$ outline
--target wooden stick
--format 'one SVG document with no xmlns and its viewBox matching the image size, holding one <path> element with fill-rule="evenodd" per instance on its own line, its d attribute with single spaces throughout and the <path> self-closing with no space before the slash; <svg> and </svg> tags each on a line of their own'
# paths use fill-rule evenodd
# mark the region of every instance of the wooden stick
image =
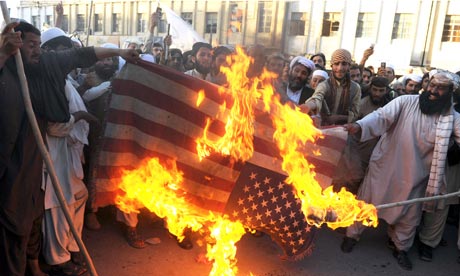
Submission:
<svg viewBox="0 0 460 276">
<path fill-rule="evenodd" d="M 385 209 L 400 206 L 409 205 L 422 202 L 431 201 L 442 199 L 444 199 L 456 196 L 460 196 L 460 189 L 459 191 L 443 195 L 421 198 L 413 199 L 405 201 L 398 202 L 379 205 L 375 206 L 377 210 L 381 209 Z"/>
<path fill-rule="evenodd" d="M 93 276 L 98 276 L 93 263 L 84 244 L 81 239 L 74 225 L 65 199 L 62 192 L 60 183 L 57 177 L 55 169 L 48 151 L 47 150 L 37 122 L 35 116 L 32 105 L 27 82 L 20 52 L 19 50 L 15 56 L 16 64 L 25 107 L 27 115 L 33 131 L 34 136 L 47 168 L 49 174 L 57 197 L 61 205 L 61 208 L 69 225 L 71 231 L 80 249 L 88 264 L 90 271 Z M 4 19 L 7 24 L 10 22 L 10 19 L 7 6 L 5 1 L 0 1 L 0 3 Z"/>
</svg>

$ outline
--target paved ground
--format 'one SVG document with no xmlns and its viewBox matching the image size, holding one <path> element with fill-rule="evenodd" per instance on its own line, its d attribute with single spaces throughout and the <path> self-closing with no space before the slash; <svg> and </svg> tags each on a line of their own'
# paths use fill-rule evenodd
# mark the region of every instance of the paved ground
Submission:
<svg viewBox="0 0 460 276">
<path fill-rule="evenodd" d="M 435 250 L 433 263 L 429 263 L 419 260 L 415 249 L 410 250 L 410 254 L 414 267 L 413 271 L 409 272 L 400 269 L 386 245 L 385 225 L 381 224 L 377 229 L 368 229 L 364 234 L 361 241 L 352 253 L 345 254 L 340 251 L 339 246 L 343 236 L 326 228 L 320 230 L 316 238 L 316 248 L 311 256 L 297 262 L 282 261 L 278 256 L 281 252 L 276 244 L 272 242 L 268 236 L 257 238 L 246 234 L 238 244 L 238 250 L 237 254 L 239 271 L 238 275 L 273 276 L 336 276 L 400 275 L 419 276 L 429 275 L 444 276 L 460 276 L 460 265 L 456 261 L 459 253 L 456 248 L 457 228 L 450 225 L 446 228 L 445 235 L 448 245 Z M 141 217 L 140 232 L 145 238 L 159 237 L 162 243 L 155 245 L 151 245 L 144 249 L 133 249 L 124 241 L 119 228 L 115 222 L 111 209 L 103 209 L 98 213 L 103 228 L 99 231 L 92 231 L 84 230 L 84 241 L 100 276 L 181 276 L 185 275 L 195 276 L 208 275 L 212 265 L 195 262 L 197 255 L 206 252 L 204 248 L 197 246 L 188 251 L 178 247 L 175 241 L 169 237 L 167 231 L 163 229 L 162 222 L 153 222 L 145 217 Z"/>
</svg>

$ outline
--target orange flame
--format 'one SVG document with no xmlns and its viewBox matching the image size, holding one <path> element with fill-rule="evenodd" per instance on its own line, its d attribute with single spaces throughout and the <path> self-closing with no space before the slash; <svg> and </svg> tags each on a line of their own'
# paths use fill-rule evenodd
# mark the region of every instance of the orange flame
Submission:
<svg viewBox="0 0 460 276">
<path fill-rule="evenodd" d="M 128 213 L 133 212 L 138 212 L 138 209 L 145 207 L 158 216 L 166 220 L 169 232 L 177 236 L 180 241 L 184 238 L 183 233 L 185 228 L 189 228 L 193 231 L 198 231 L 207 232 L 203 229 L 209 228 L 210 235 L 213 244 L 207 244 L 207 258 L 214 261 L 210 275 L 236 275 L 237 270 L 235 257 L 236 253 L 236 248 L 235 243 L 239 241 L 245 232 L 243 225 L 239 222 L 233 222 L 224 217 L 215 215 L 211 212 L 208 214 L 203 214 L 193 208 L 193 205 L 187 203 L 182 194 L 177 193 L 181 186 L 183 173 L 178 171 L 174 161 L 170 161 L 166 166 L 161 165 L 157 157 L 143 161 L 141 166 L 136 169 L 129 171 L 125 171 L 119 186 L 126 194 L 117 196 L 116 201 L 117 206 L 124 212 Z"/>
<path fill-rule="evenodd" d="M 309 163 L 305 157 L 305 144 L 322 138 L 321 131 L 315 128 L 312 120 L 309 116 L 298 109 L 282 103 L 274 91 L 271 81 L 274 75 L 264 70 L 260 77 L 250 80 L 245 76 L 251 60 L 238 46 L 236 55 L 232 56 L 234 60 L 230 68 L 222 68 L 229 83 L 228 89 L 220 89 L 221 93 L 228 93 L 234 100 L 234 104 L 227 116 L 225 136 L 215 142 L 208 139 L 206 133 L 211 120 L 209 120 L 202 137 L 197 140 L 197 150 L 201 156 L 208 156 L 213 151 L 244 161 L 248 160 L 253 155 L 254 112 L 260 104 L 263 104 L 263 110 L 271 115 L 272 120 L 275 130 L 273 137 L 279 149 L 283 159 L 281 168 L 289 175 L 285 182 L 293 185 L 297 196 L 302 200 L 302 209 L 309 224 L 319 226 L 325 222 L 331 228 L 350 226 L 354 221 L 362 221 L 364 225 L 377 227 L 377 213 L 374 206 L 357 200 L 353 194 L 344 190 L 334 194 L 331 187 L 323 191 L 321 187 L 315 178 L 314 166 Z M 316 155 L 322 154 L 317 150 L 312 152 Z"/>
</svg>

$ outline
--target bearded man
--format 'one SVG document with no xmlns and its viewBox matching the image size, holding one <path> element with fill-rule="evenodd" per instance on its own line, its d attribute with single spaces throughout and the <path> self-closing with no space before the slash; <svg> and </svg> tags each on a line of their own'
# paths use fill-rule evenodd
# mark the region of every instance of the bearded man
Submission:
<svg viewBox="0 0 460 276">
<path fill-rule="evenodd" d="M 356 121 L 359 111 L 359 105 L 361 97 L 361 89 L 358 83 L 351 80 L 349 72 L 350 66 L 352 62 L 351 53 L 347 50 L 343 49 L 339 49 L 333 52 L 331 59 L 331 64 L 332 72 L 329 79 L 319 84 L 316 89 L 314 94 L 301 106 L 301 110 L 307 113 L 321 113 L 322 125 L 329 125 L 349 123 Z"/>
<path fill-rule="evenodd" d="M 444 173 L 447 149 L 451 135 L 458 144 L 460 140 L 460 114 L 453 111 L 452 94 L 458 88 L 459 82 L 458 76 L 446 71 L 441 71 L 432 76 L 426 91 L 419 95 L 409 95 L 398 97 L 383 107 L 356 122 L 345 126 L 349 133 L 360 137 L 360 141 L 364 141 L 381 136 L 371 156 L 368 170 L 358 193 L 358 198 L 374 205 L 403 201 L 414 198 L 437 195 L 445 192 Z M 393 249 L 393 255 L 404 270 L 412 270 L 412 264 L 407 254 L 413 243 L 417 226 L 421 222 L 422 210 L 431 211 L 435 210 L 434 201 L 379 210 L 378 216 L 388 223 L 389 246 Z M 364 229 L 361 223 L 356 223 L 347 229 L 346 237 L 341 245 L 342 252 L 351 252 Z"/>
<path fill-rule="evenodd" d="M 293 58 L 289 65 L 290 71 L 289 69 L 288 82 L 286 92 L 288 99 L 297 105 L 302 104 L 309 98 L 313 95 L 314 91 L 311 87 L 307 86 L 310 76 L 315 67 L 314 63 L 310 60 L 302 56 L 298 56 Z"/>
<path fill-rule="evenodd" d="M 192 60 L 194 64 L 194 69 L 185 72 L 185 74 L 204 80 L 210 80 L 209 74 L 211 70 L 212 60 L 212 46 L 208 43 L 200 42 L 196 42 L 192 47 Z"/>
</svg>

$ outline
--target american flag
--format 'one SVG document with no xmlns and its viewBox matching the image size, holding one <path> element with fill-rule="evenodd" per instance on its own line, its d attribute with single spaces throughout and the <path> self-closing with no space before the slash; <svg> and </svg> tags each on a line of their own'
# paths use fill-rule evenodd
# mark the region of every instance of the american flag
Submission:
<svg viewBox="0 0 460 276">
<path fill-rule="evenodd" d="M 248 227 L 266 232 L 281 246 L 288 257 L 294 258 L 308 254 L 311 250 L 314 230 L 306 222 L 300 207 L 299 201 L 295 199 L 292 187 L 284 183 L 287 174 L 282 170 L 278 149 L 273 141 L 272 135 L 274 131 L 268 115 L 261 112 L 256 115 L 253 157 L 246 162 L 231 163 L 228 158 L 214 154 L 200 162 L 197 155 L 195 139 L 202 136 L 207 117 L 215 118 L 219 111 L 219 107 L 225 100 L 215 85 L 183 74 L 162 66 L 140 61 L 138 64 L 127 64 L 113 82 L 113 89 L 106 119 L 104 131 L 96 164 L 92 171 L 91 181 L 96 188 L 96 193 L 94 205 L 98 207 L 113 204 L 116 194 L 120 192 L 117 186 L 123 169 L 134 169 L 145 158 L 158 157 L 160 161 L 175 160 L 178 169 L 184 173 L 184 182 L 180 188 L 186 193 L 188 202 L 204 213 L 211 211 L 222 214 L 226 213 L 235 218 L 246 222 Z M 334 170 L 346 141 L 346 133 L 340 128 L 325 130 L 326 139 L 320 139 L 307 150 L 308 160 L 316 166 L 317 179 L 325 187 L 331 183 Z M 215 120 L 209 129 L 209 137 L 214 138 L 225 135 L 225 125 L 223 121 Z M 199 108 L 195 107 L 199 90 L 205 90 L 205 98 Z M 322 152 L 321 157 L 312 153 L 318 150 Z"/>
</svg>

